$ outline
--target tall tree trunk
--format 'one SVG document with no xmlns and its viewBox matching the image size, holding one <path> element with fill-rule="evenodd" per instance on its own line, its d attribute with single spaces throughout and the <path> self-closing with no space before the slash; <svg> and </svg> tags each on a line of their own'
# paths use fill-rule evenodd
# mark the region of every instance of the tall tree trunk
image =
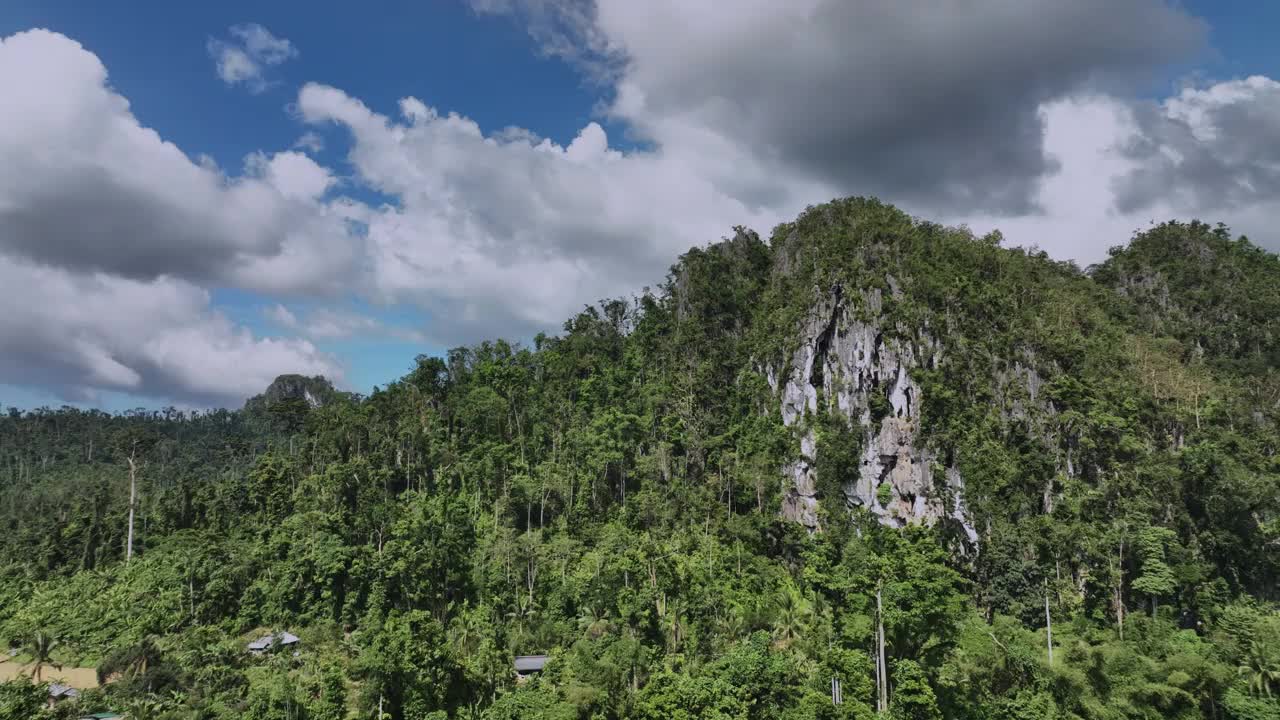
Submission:
<svg viewBox="0 0 1280 720">
<path fill-rule="evenodd" d="M 876 587 L 877 633 L 877 643 L 878 647 L 877 654 L 878 684 L 877 713 L 887 713 L 889 708 L 887 671 L 881 586 Z"/>
<path fill-rule="evenodd" d="M 1118 557 L 1117 576 L 1115 588 L 1115 609 L 1117 618 L 1119 639 L 1124 640 L 1124 617 L 1125 611 L 1123 599 L 1123 560 L 1124 544 L 1123 539 L 1119 542 L 1118 553 Z"/>
<path fill-rule="evenodd" d="M 1046 582 L 1045 595 L 1045 609 L 1047 638 L 1048 660 L 1050 666 L 1053 666 L 1053 646 L 1052 627 L 1050 610 L 1049 597 Z"/>
<path fill-rule="evenodd" d="M 127 539 L 126 550 L 126 562 L 130 562 L 133 552 L 135 511 L 136 503 L 136 473 L 137 467 L 135 459 L 131 454 L 128 459 L 130 478 L 130 493 L 128 519 Z"/>
</svg>

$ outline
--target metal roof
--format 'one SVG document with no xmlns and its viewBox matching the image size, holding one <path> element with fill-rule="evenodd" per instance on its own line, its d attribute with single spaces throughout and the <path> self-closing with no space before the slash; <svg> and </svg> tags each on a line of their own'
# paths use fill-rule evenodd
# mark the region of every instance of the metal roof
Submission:
<svg viewBox="0 0 1280 720">
<path fill-rule="evenodd" d="M 265 650 L 274 643 L 281 646 L 292 645 L 301 641 L 298 637 L 288 632 L 282 632 L 277 634 L 264 636 L 248 644 L 248 649 L 253 650 Z"/>
<path fill-rule="evenodd" d="M 514 660 L 514 665 L 516 672 L 521 673 L 536 672 L 542 670 L 546 663 L 548 658 L 546 655 L 530 655 L 528 656 L 516 656 Z"/>
<path fill-rule="evenodd" d="M 80 694 L 79 690 L 64 684 L 56 683 L 51 683 L 48 689 L 50 696 L 55 698 L 62 697 L 78 697 Z"/>
</svg>

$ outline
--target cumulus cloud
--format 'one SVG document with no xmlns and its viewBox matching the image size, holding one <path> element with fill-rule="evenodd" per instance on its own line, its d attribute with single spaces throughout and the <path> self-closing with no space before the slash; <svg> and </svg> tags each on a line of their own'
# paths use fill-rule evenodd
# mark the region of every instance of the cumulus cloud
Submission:
<svg viewBox="0 0 1280 720">
<path fill-rule="evenodd" d="M 0 125 L 0 250 L 39 262 L 87 271 L 101 271 L 141 280 L 172 274 L 197 282 L 236 284 L 270 291 L 310 291 L 336 284 L 359 254 L 359 240 L 348 235 L 344 207 L 321 202 L 321 196 L 334 182 L 329 172 L 299 152 L 249 155 L 243 175 L 230 178 L 207 161 L 195 162 L 153 130 L 140 125 L 130 111 L 128 101 L 108 87 L 106 70 L 97 57 L 66 37 L 45 31 L 31 31 L 0 40 L 0 96 L 5 99 Z"/>
<path fill-rule="evenodd" d="M 1116 180 L 1117 204 L 1121 210 L 1143 210 L 1167 201 L 1198 212 L 1245 208 L 1280 198 L 1280 82 L 1259 75 L 1244 79 L 1219 83 L 1203 88 L 1189 88 L 1157 105 L 1153 103 L 1140 104 L 1135 113 L 1137 127 L 1124 146 L 1125 154 L 1138 166 Z"/>
<path fill-rule="evenodd" d="M 725 236 L 736 223 L 767 232 L 808 205 L 849 194 L 876 194 L 924 217 L 1002 231 L 1009 240 L 1089 264 L 1152 219 L 1199 216 L 1249 229 L 1277 211 L 1276 83 L 1259 77 L 1186 90 L 1162 103 L 1134 101 L 1123 84 L 1198 46 L 1202 24 L 1160 0 L 942 4 L 929 13 L 909 14 L 916 3 L 742 2 L 732 13 L 691 3 L 564 0 L 483 0 L 485 11 L 519 13 L 550 52 L 578 64 L 605 85 L 605 113 L 643 141 L 643 149 L 620 150 L 600 123 L 590 122 L 566 143 L 520 127 L 485 134 L 473 120 L 410 97 L 391 108 L 372 108 L 342 89 L 312 82 L 298 92 L 297 115 L 311 129 L 289 150 L 252 152 L 235 173 L 188 155 L 136 121 L 97 58 L 63 36 L 37 31 L 0 40 L 0 275 L 39 277 L 38 307 L 18 307 L 0 322 L 0 343 L 24 347 L 0 361 L 0 381 L 80 393 L 112 388 L 179 398 L 226 398 L 258 391 L 275 371 L 333 374 L 341 368 L 312 343 L 352 337 L 452 344 L 553 329 L 584 304 L 654 284 L 681 251 Z M 253 290 L 268 297 L 267 318 L 287 338 L 257 338 L 210 307 L 207 287 Z M 422 329 L 397 326 L 344 309 L 354 297 L 376 307 L 412 305 L 430 319 Z M 351 136 L 345 166 L 335 170 L 307 157 L 324 147 L 317 130 L 335 124 Z M 287 59 L 292 46 L 235 35 L 245 57 Z M 389 199 L 376 207 L 341 194 L 361 185 Z"/>
<path fill-rule="evenodd" d="M 96 273 L 75 273 L 0 255 L 0 284 L 9 298 L 23 298 L 0 315 L 0 382 L 46 388 L 67 399 L 92 400 L 100 390 L 116 390 L 160 398 L 173 398 L 199 405 L 236 405 L 248 395 L 261 391 L 279 374 L 289 372 L 319 373 L 341 382 L 342 366 L 305 340 L 257 338 L 211 307 L 208 292 L 184 281 L 168 278 L 141 281 Z"/>
<path fill-rule="evenodd" d="M 1056 0 L 868 3 L 839 0 L 752 1 L 735 3 L 731 11 L 717 4 L 659 0 L 639 4 L 625 0 L 472 0 L 479 10 L 516 12 L 529 24 L 535 37 L 557 43 L 576 41 L 596 58 L 625 58 L 617 66 L 610 113 L 668 152 L 696 153 L 709 142 L 750 156 L 776 177 L 798 176 L 825 183 L 843 193 L 875 194 L 934 213 L 985 211 L 1017 215 L 1034 211 L 1038 183 L 1057 167 L 1044 150 L 1040 105 L 1086 89 L 1132 82 L 1198 48 L 1204 42 L 1204 25 L 1164 0 L 1093 0 L 1065 3 Z M 783 190 L 758 183 L 757 200 L 775 204 Z"/>
<path fill-rule="evenodd" d="M 264 26 L 254 23 L 234 25 L 229 30 L 231 40 L 211 38 L 207 41 L 207 50 L 214 62 L 218 75 L 226 84 L 231 86 L 243 84 L 251 93 L 260 93 L 272 86 L 263 75 L 266 67 L 280 64 L 297 56 L 298 52 L 289 40 L 272 35 Z"/>
<path fill-rule="evenodd" d="M 1061 171 L 1045 180 L 1036 198 L 1045 209 L 1044 214 L 1011 218 L 972 214 L 959 218 L 979 232 L 999 228 L 1008 240 L 1020 245 L 1036 245 L 1057 258 L 1074 259 L 1083 266 L 1105 259 L 1107 247 L 1124 243 L 1133 233 L 1165 220 L 1224 222 L 1266 248 L 1280 252 L 1280 235 L 1274 230 L 1274 219 L 1280 212 L 1280 83 L 1260 76 L 1188 88 L 1162 102 L 1135 101 L 1104 95 L 1073 97 L 1045 105 L 1046 150 L 1061 160 Z"/>
<path fill-rule="evenodd" d="M 734 221 L 768 227 L 779 219 L 774 210 L 758 210 L 718 189 L 694 158 L 674 156 L 661 151 L 625 154 L 610 148 L 604 129 L 589 123 L 567 147 L 517 131 L 485 136 L 472 120 L 456 114 L 442 114 L 413 97 L 401 101 L 399 119 L 381 115 L 339 89 L 313 84 L 302 89 L 297 108 L 310 123 L 337 123 L 349 130 L 354 140 L 349 159 L 360 181 L 398 200 L 396 204 L 370 210 L 365 217 L 372 297 L 382 303 L 410 302 L 425 308 L 432 318 L 431 336 L 454 342 L 498 335 L 527 335 L 531 330 L 553 328 L 582 305 L 658 281 L 676 255 L 693 244 L 719 239 Z"/>
<path fill-rule="evenodd" d="M 257 338 L 212 308 L 206 286 L 224 285 L 280 293 L 324 293 L 349 278 L 360 241 L 347 233 L 347 204 L 321 200 L 334 181 L 330 173 L 300 153 L 251 154 L 238 178 L 227 176 L 206 159 L 195 162 L 132 116 L 127 100 L 108 89 L 105 69 L 96 57 L 65 36 L 33 30 L 0 40 L 0 235 L 0 284 L 10 302 L 0 314 L 0 382 L 43 387 L 68 398 L 85 399 L 104 389 L 183 401 L 235 405 L 244 394 L 258 391 L 279 372 L 303 371 L 340 377 L 341 366 L 304 340 Z"/>
<path fill-rule="evenodd" d="M 1042 107 L 1046 153 L 1054 157 L 1060 169 L 1042 182 L 1034 199 L 1043 212 L 1015 217 L 1001 216 L 988 213 L 963 213 L 947 217 L 948 221 L 969 226 L 978 234 L 998 229 L 1010 245 L 1039 248 L 1057 259 L 1073 259 L 1082 267 L 1104 260 L 1109 247 L 1123 243 L 1135 232 L 1148 224 L 1148 218 L 1120 212 L 1114 206 L 1112 191 L 1105 180 L 1131 171 L 1135 164 L 1116 151 L 1117 147 L 1136 127 L 1130 103 L 1103 95 L 1091 95 L 1061 99 Z"/>
</svg>

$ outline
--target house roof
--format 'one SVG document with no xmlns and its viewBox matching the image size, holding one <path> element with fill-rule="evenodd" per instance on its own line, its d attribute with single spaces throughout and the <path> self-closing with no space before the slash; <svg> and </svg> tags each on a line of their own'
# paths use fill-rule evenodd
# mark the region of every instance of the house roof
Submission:
<svg viewBox="0 0 1280 720">
<path fill-rule="evenodd" d="M 528 656 L 519 656 L 515 657 L 514 662 L 515 670 L 519 673 L 536 672 L 542 670 L 548 660 L 548 656 L 544 655 L 530 655 Z"/>
<path fill-rule="evenodd" d="M 248 649 L 253 650 L 263 650 L 271 646 L 274 643 L 282 646 L 291 645 L 300 642 L 298 637 L 288 632 L 282 632 L 277 634 L 264 636 L 248 644 Z"/>
<path fill-rule="evenodd" d="M 118 713 L 108 711 L 85 716 L 80 720 L 113 720 L 123 718 L 124 716 Z"/>
<path fill-rule="evenodd" d="M 66 697 L 77 698 L 80 694 L 79 690 L 69 686 L 58 683 L 51 683 L 48 689 L 49 695 L 54 698 Z"/>
</svg>

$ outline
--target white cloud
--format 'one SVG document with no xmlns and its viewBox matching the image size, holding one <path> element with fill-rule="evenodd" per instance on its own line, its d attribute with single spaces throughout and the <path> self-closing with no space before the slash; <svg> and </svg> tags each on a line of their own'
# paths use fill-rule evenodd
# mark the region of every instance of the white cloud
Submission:
<svg viewBox="0 0 1280 720">
<path fill-rule="evenodd" d="M 264 314 L 267 319 L 282 328 L 292 331 L 297 331 L 301 325 L 296 315 L 282 304 L 277 303 L 264 310 Z"/>
<path fill-rule="evenodd" d="M 313 153 L 320 153 L 324 148 L 324 143 L 323 139 L 318 133 L 312 132 L 306 132 L 293 144 L 293 149 L 303 149 L 308 150 Z"/>
<path fill-rule="evenodd" d="M 1280 182 L 1280 84 L 1261 76 L 1187 89 L 1159 105 L 1133 99 L 1134 84 L 1204 46 L 1208 25 L 1167 0 L 935 3 L 913 0 L 883 5 L 819 0 L 740 2 L 728 13 L 714 6 L 665 0 L 639 4 L 622 0 L 470 0 L 479 12 L 509 13 L 528 25 L 531 33 L 551 53 L 588 67 L 588 74 L 612 85 L 608 113 L 735 201 L 786 217 L 800 204 L 851 194 L 874 194 L 924 217 L 1004 230 L 1006 238 L 1088 264 L 1150 223 L 1171 217 L 1225 221 L 1275 248 L 1280 240 L 1262 219 L 1275 213 Z"/>
<path fill-rule="evenodd" d="M 592 122 L 566 147 L 522 133 L 504 132 L 487 138 L 473 121 L 455 114 L 443 115 L 412 97 L 401 102 L 399 121 L 380 115 L 338 89 L 313 84 L 302 88 L 297 107 L 311 123 L 337 122 L 350 130 L 354 139 L 350 159 L 359 180 L 397 199 L 397 205 L 368 210 L 366 218 L 372 296 L 380 303 L 411 302 L 430 311 L 433 335 L 453 341 L 553 328 L 582 305 L 657 282 L 680 251 L 724 236 L 735 222 L 767 227 L 783 218 L 773 209 L 756 209 L 722 191 L 695 158 L 673 156 L 662 151 L 625 154 L 609 148 L 604 129 Z"/>
<path fill-rule="evenodd" d="M 235 406 L 246 396 L 261 391 L 281 372 L 320 374 L 341 382 L 342 367 L 306 340 L 257 338 L 211 307 L 209 293 L 189 283 L 169 278 L 138 281 L 97 273 L 74 273 L 0 255 L 0 285 L 9 297 L 23 299 L 0 315 L 0 382 L 46 388 L 68 399 L 90 399 L 100 390 L 115 390 L 162 398 L 179 398 L 199 404 Z"/>
<path fill-rule="evenodd" d="M 40 30 L 0 39 L 0 261 L 0 284 L 10 301 L 0 315 L 0 381 L 42 387 L 69 397 L 84 397 L 103 389 L 178 400 L 235 404 L 244 394 L 260 391 L 278 372 L 340 373 L 341 368 L 306 341 L 257 338 L 212 308 L 204 284 L 283 293 L 323 293 L 345 285 L 360 253 L 360 242 L 345 229 L 348 204 L 324 202 L 321 197 L 334 182 L 331 174 L 300 153 L 251 154 L 242 177 L 227 177 L 206 157 L 196 162 L 132 117 L 127 100 L 106 87 L 106 70 L 95 56 L 64 36 Z"/>
<path fill-rule="evenodd" d="M 485 134 L 473 120 L 407 97 L 395 108 L 372 109 L 341 89 L 309 83 L 298 93 L 298 115 L 312 127 L 334 122 L 352 135 L 347 168 L 326 168 L 302 152 L 324 146 L 316 132 L 304 134 L 290 151 L 249 153 L 238 176 L 187 154 L 136 121 L 96 57 L 65 37 L 43 31 L 0 40 L 0 276 L 37 299 L 0 318 L 0 345 L 24 347 L 0 360 L 0 382 L 36 385 L 68 394 L 113 389 L 178 398 L 225 398 L 260 390 L 275 370 L 331 374 L 341 369 L 311 343 L 357 337 L 449 344 L 553 329 L 584 304 L 657 283 L 680 252 L 727 235 L 736 223 L 766 232 L 810 204 L 849 194 L 878 194 L 924 217 L 1002 231 L 1011 243 L 1040 246 L 1054 255 L 1093 263 L 1149 220 L 1207 212 L 1242 229 L 1263 228 L 1278 208 L 1265 189 L 1276 164 L 1269 149 L 1247 150 L 1279 126 L 1273 82 L 1258 78 L 1185 91 L 1163 103 L 1139 103 L 1089 78 L 1124 75 L 1122 46 L 1136 25 L 1173 28 L 1194 39 L 1197 24 L 1156 0 L 1128 0 L 1113 27 L 1081 48 L 1043 34 L 1045 19 L 1006 4 L 989 20 L 1006 31 L 1030 23 L 1031 51 L 1054 50 L 1047 77 L 1006 68 L 1030 48 L 982 45 L 987 29 L 967 21 L 945 31 L 886 11 L 853 28 L 858 38 L 895 28 L 960 52 L 977 43 L 984 51 L 944 69 L 951 84 L 937 96 L 913 86 L 911 57 L 881 42 L 860 49 L 826 31 L 845 9 L 815 0 L 795 4 L 747 3 L 714 21 L 696 4 L 653 4 L 642 14 L 629 5 L 579 3 L 560 16 L 561 0 L 486 0 L 498 10 L 536 2 L 544 17 L 556 17 L 554 52 L 577 62 L 600 61 L 593 71 L 613 84 L 609 114 L 649 142 L 648 149 L 620 151 L 599 123 L 589 123 L 564 145 L 518 127 Z M 266 318 L 293 339 L 256 338 L 208 305 L 212 286 L 250 290 L 269 296 Z M 420 331 L 339 309 L 353 297 L 381 306 L 411 305 L 425 310 L 430 322 Z M 235 34 L 239 48 L 252 63 L 287 59 L 292 47 L 264 32 Z M 1173 50 L 1154 41 L 1138 47 L 1133 64 L 1144 70 Z M 377 208 L 340 195 L 357 184 L 390 197 Z M 1048 23 L 1071 28 L 1078 10 L 1055 6 Z M 1205 167 L 1236 184 L 1205 186 Z M 934 46 L 924 69 L 952 57 Z M 884 94 L 902 99 L 902 108 L 882 108 Z M 1131 193 L 1118 207 L 1112 185 Z M 808 142 L 830 151 L 806 157 Z M 1164 182 L 1172 192 L 1143 195 Z"/>
<path fill-rule="evenodd" d="M 1280 82 L 1253 76 L 1185 90 L 1159 104 L 1138 103 L 1102 95 L 1069 98 L 1046 105 L 1046 149 L 1061 160 L 1062 170 L 1045 181 L 1037 198 L 1045 213 L 1012 218 L 972 215 L 948 219 L 967 223 L 978 232 L 999 228 L 1010 244 L 1039 247 L 1057 258 L 1074 259 L 1083 266 L 1104 260 L 1108 247 L 1125 243 L 1134 233 L 1166 220 L 1224 222 L 1266 248 L 1280 252 L 1280 233 L 1275 232 L 1274 221 L 1280 210 Z"/>
<path fill-rule="evenodd" d="M 205 158 L 196 163 L 152 129 L 141 126 L 130 111 L 128 101 L 108 88 L 106 70 L 97 57 L 66 37 L 45 31 L 30 31 L 0 40 L 0 169 L 0 250 L 42 262 L 88 271 L 101 271 L 144 280 L 167 274 L 205 283 L 231 284 L 265 291 L 310 292 L 338 286 L 360 254 L 359 239 L 348 235 L 345 207 L 321 202 L 320 195 L 334 183 L 328 171 L 300 153 L 252 154 L 246 160 L 246 175 L 230 178 Z"/>
<path fill-rule="evenodd" d="M 1005 217 L 979 214 L 955 215 L 945 219 L 949 222 L 968 225 L 980 234 L 997 229 L 1005 236 L 1006 244 L 1040 248 L 1056 258 L 1076 260 L 1082 267 L 1105 259 L 1107 248 L 1126 242 L 1133 232 L 1147 225 L 1146 221 L 1117 212 L 1113 206 L 1113 196 L 1107 180 L 1131 169 L 1132 164 L 1116 152 L 1116 147 L 1133 127 L 1129 104 L 1106 96 L 1096 95 L 1059 100 L 1044 106 L 1046 152 L 1058 159 L 1060 170 L 1043 182 L 1035 198 L 1043 212 L 1016 217 Z"/>
<path fill-rule="evenodd" d="M 1136 127 L 1124 146 L 1125 153 L 1137 166 L 1116 181 L 1117 200 L 1121 208 L 1137 211 L 1168 202 L 1197 211 L 1215 211 L 1244 209 L 1261 204 L 1272 206 L 1280 195 L 1280 82 L 1258 75 L 1246 79 L 1223 82 L 1202 88 L 1190 88 L 1158 105 L 1151 103 L 1138 104 L 1135 113 Z"/>
<path fill-rule="evenodd" d="M 208 40 L 206 47 L 215 65 L 219 77 L 229 86 L 242 84 L 254 93 L 263 92 L 271 86 L 264 76 L 265 67 L 281 64 L 299 54 L 289 40 L 272 35 L 265 27 L 255 23 L 232 26 L 229 31 L 233 39 L 229 41 L 212 38 Z"/>
</svg>

